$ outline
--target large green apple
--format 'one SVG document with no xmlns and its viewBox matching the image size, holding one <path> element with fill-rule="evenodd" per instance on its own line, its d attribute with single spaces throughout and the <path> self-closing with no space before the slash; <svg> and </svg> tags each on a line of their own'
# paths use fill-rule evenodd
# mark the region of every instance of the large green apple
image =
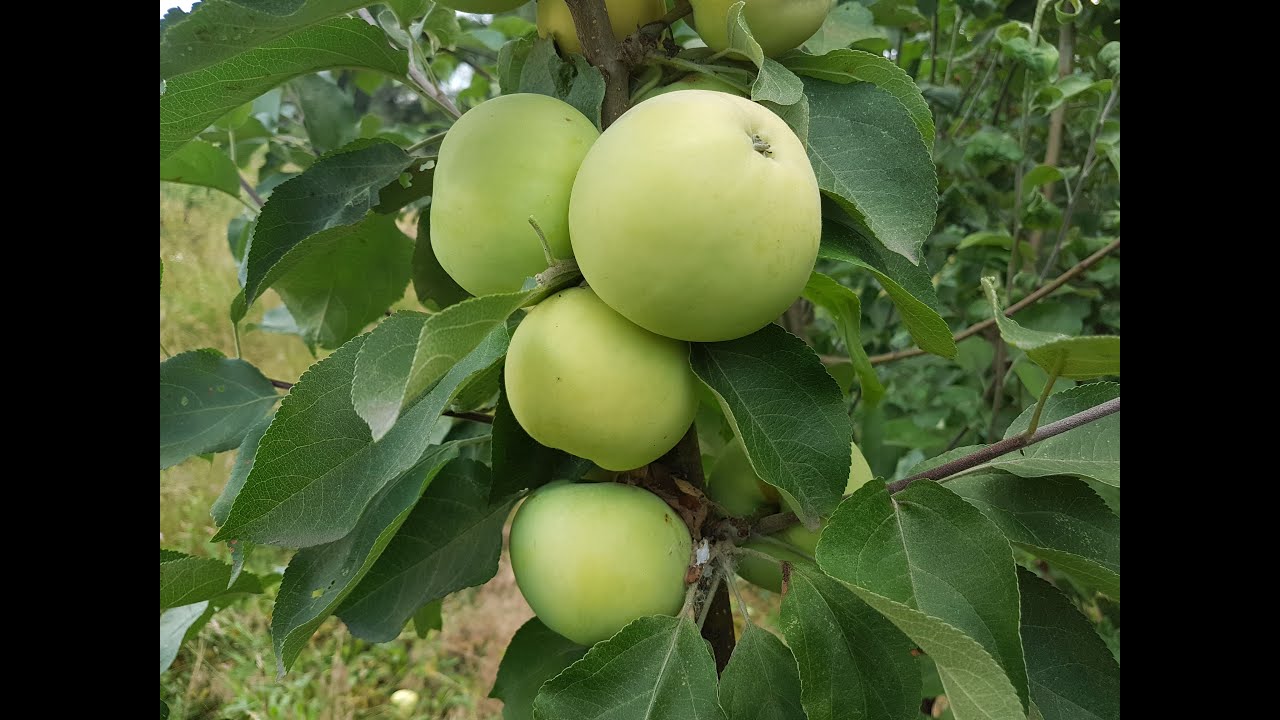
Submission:
<svg viewBox="0 0 1280 720">
<path fill-rule="evenodd" d="M 693 421 L 696 410 L 695 379 L 688 363 L 688 344 L 649 332 L 614 312 L 588 288 L 572 288 L 553 295 L 530 311 L 513 335 L 505 363 L 506 396 L 515 417 L 527 433 L 541 444 L 592 460 L 606 470 L 625 470 L 640 467 L 657 459 L 677 444 Z"/>
<path fill-rule="evenodd" d="M 656 87 L 646 92 L 636 99 L 636 104 L 657 96 L 681 90 L 705 90 L 723 92 L 741 97 L 745 97 L 744 93 L 737 87 L 715 77 L 700 73 L 691 73 L 664 86 Z"/>
<path fill-rule="evenodd" d="M 745 0 L 743 13 L 752 35 L 767 56 L 774 57 L 798 47 L 815 34 L 822 25 L 834 4 L 833 0 Z M 697 31 L 709 48 L 719 51 L 729 48 L 728 9 L 738 0 L 691 0 Z"/>
<path fill-rule="evenodd" d="M 737 517 L 749 517 L 767 509 L 775 511 L 780 501 L 777 489 L 761 480 L 752 468 L 740 440 L 736 439 L 725 447 L 708 476 L 707 489 L 708 496 L 731 515 Z"/>
<path fill-rule="evenodd" d="M 677 339 L 705 342 L 728 340 L 750 334 L 777 318 L 801 293 L 814 267 L 821 229 L 820 197 L 815 175 L 803 145 L 782 119 L 761 105 L 723 92 L 684 90 L 655 97 L 630 109 L 597 140 L 580 167 L 571 198 L 569 224 L 575 256 L 586 279 L 602 300 L 633 322 L 656 333 Z"/>
<path fill-rule="evenodd" d="M 524 4 L 530 0 L 437 0 L 437 4 L 452 9 L 472 13 L 497 13 L 510 11 Z"/>
<path fill-rule="evenodd" d="M 582 53 L 582 49 L 571 14 L 565 0 L 538 0 L 536 20 L 538 32 L 541 37 L 552 37 L 564 53 Z M 620 41 L 643 26 L 661 19 L 666 12 L 664 0 L 604 0 L 614 35 Z"/>
<path fill-rule="evenodd" d="M 685 593 L 685 579 L 692 543 L 688 529 L 666 503 L 648 491 L 632 486 L 608 482 L 546 485 L 531 495 L 517 511 L 510 532 L 511 562 L 519 589 L 539 619 L 550 629 L 579 644 L 590 646 L 609 637 L 640 616 L 679 613 Z"/>
<path fill-rule="evenodd" d="M 593 123 L 566 102 L 539 94 L 511 94 L 489 100 L 468 111 L 450 129 L 440 148 L 430 209 L 431 245 L 442 267 L 463 288 L 475 296 L 519 290 L 524 280 L 548 267 L 541 244 L 528 220 L 535 217 L 557 259 L 572 256 L 567 217 L 570 192 L 580 163 L 599 134 Z"/>
</svg>

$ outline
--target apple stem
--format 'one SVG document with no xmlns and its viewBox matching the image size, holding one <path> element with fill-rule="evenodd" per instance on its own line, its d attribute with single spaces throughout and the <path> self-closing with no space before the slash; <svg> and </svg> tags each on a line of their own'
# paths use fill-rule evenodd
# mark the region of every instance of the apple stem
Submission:
<svg viewBox="0 0 1280 720">
<path fill-rule="evenodd" d="M 548 241 L 542 229 L 533 216 L 528 217 L 528 222 L 532 227 L 538 238 L 544 254 L 548 267 L 553 266 L 557 263 L 557 259 L 553 253 Z"/>
</svg>

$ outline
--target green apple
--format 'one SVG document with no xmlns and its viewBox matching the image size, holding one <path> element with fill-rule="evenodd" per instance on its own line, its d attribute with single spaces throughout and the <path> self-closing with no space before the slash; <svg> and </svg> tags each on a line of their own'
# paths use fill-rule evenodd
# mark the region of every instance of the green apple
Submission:
<svg viewBox="0 0 1280 720">
<path fill-rule="evenodd" d="M 741 441 L 736 439 L 726 445 L 708 476 L 707 485 L 707 495 L 733 517 L 749 517 L 767 509 L 776 509 L 779 502 L 779 495 L 776 489 L 759 478 L 752 468 Z"/>
<path fill-rule="evenodd" d="M 758 104 L 720 91 L 682 90 L 658 96 L 631 108 L 601 135 L 580 166 L 570 201 L 569 224 L 575 256 L 584 275 L 600 298 L 632 322 L 666 337 L 703 342 L 730 340 L 750 334 L 777 318 L 802 291 L 815 264 L 821 230 L 820 196 L 814 172 L 802 143 L 780 117 Z"/>
<path fill-rule="evenodd" d="M 687 527 L 666 503 L 653 494 L 638 487 L 607 482 L 547 485 L 532 494 L 517 511 L 510 530 L 510 556 L 518 587 L 535 614 L 550 629 L 579 644 L 588 646 L 610 637 L 639 616 L 676 614 L 682 608 L 692 541 Z"/>
<path fill-rule="evenodd" d="M 774 561 L 759 557 L 744 555 L 740 557 L 736 571 L 739 576 L 760 587 L 775 592 L 780 592 L 782 578 L 780 561 L 785 560 L 793 562 L 802 559 L 813 561 L 816 546 L 820 537 L 820 532 L 809 531 L 802 526 L 795 526 L 766 538 L 754 539 L 744 543 L 743 547 L 766 553 L 778 560 Z"/>
<path fill-rule="evenodd" d="M 472 13 L 497 13 L 510 11 L 524 4 L 530 0 L 437 0 L 437 4 L 452 9 Z"/>
<path fill-rule="evenodd" d="M 537 29 L 540 36 L 553 38 L 563 53 L 582 53 L 582 49 L 571 14 L 565 0 L 538 0 L 536 17 Z M 666 11 L 664 0 L 604 0 L 614 35 L 620 41 L 643 26 L 661 19 Z"/>
<path fill-rule="evenodd" d="M 539 94 L 510 94 L 487 101 L 465 113 L 451 128 L 440 146 L 430 209 L 430 232 L 432 247 L 442 267 L 463 288 L 475 296 L 519 290 L 525 279 L 546 269 L 547 264 L 540 240 L 528 220 L 532 216 L 537 221 L 557 259 L 572 256 L 567 217 L 571 188 L 580 163 L 600 134 L 591 121 L 567 103 Z"/>
<path fill-rule="evenodd" d="M 758 42 L 766 56 L 774 57 L 798 47 L 815 34 L 822 25 L 834 4 L 834 0 L 745 0 L 743 14 L 754 38 Z M 707 46 L 717 51 L 723 51 L 729 47 L 728 10 L 738 0 L 691 0 L 697 31 Z"/>
<path fill-rule="evenodd" d="M 591 460 L 606 470 L 625 470 L 640 467 L 657 459 L 676 445 L 693 421 L 697 405 L 694 376 L 688 364 L 688 344 L 649 332 L 614 312 L 588 288 L 570 288 L 552 296 L 531 309 L 513 335 L 504 366 L 507 398 L 514 416 L 527 433 L 540 443 Z"/>
<path fill-rule="evenodd" d="M 681 90 L 705 90 L 723 92 L 742 97 L 747 96 L 740 89 L 718 78 L 701 73 L 691 73 L 667 85 L 656 87 L 643 94 L 637 99 L 636 104 L 657 96 Z"/>
</svg>

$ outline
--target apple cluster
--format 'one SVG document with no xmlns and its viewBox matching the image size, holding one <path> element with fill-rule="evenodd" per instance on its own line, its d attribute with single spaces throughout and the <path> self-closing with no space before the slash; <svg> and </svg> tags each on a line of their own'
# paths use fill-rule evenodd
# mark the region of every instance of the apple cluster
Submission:
<svg viewBox="0 0 1280 720">
<path fill-rule="evenodd" d="M 517 422 L 536 441 L 590 460 L 604 470 L 623 471 L 645 466 L 671 450 L 690 427 L 696 411 L 698 382 L 689 365 L 689 343 L 728 341 L 748 335 L 778 318 L 803 290 L 816 261 L 821 225 L 818 183 L 802 143 L 783 119 L 726 83 L 695 76 L 650 91 L 602 133 L 574 107 L 549 96 L 516 93 L 489 100 L 467 112 L 449 131 L 440 147 L 429 219 L 432 248 L 442 268 L 469 294 L 513 293 L 551 266 L 575 262 L 586 282 L 558 292 L 529 310 L 512 336 L 504 368 L 506 399 Z M 679 612 L 692 545 L 689 529 L 664 501 L 646 490 L 613 482 L 560 483 L 540 488 L 519 507 L 510 534 L 512 563 L 521 592 L 547 627 L 584 646 L 606 639 L 638 616 Z M 565 52 L 581 52 L 565 0 L 539 0 L 538 28 Z M 664 0 L 607 0 L 613 30 L 621 38 L 664 14 Z M 702 29 L 725 23 L 729 1 L 694 0 L 695 21 Z M 502 12 L 520 4 L 514 0 L 449 0 L 441 4 L 472 12 Z M 812 2 L 816 25 L 769 45 L 779 52 L 796 47 L 817 29 L 832 3 Z M 747 21 L 778 30 L 750 10 L 793 4 L 756 0 L 747 3 Z M 703 32 L 708 45 L 727 41 L 727 35 Z"/>
</svg>

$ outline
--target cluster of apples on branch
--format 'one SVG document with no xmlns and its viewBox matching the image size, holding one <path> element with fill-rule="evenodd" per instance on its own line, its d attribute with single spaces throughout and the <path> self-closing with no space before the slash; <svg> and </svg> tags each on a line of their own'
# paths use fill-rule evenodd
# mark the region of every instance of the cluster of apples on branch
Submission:
<svg viewBox="0 0 1280 720">
<path fill-rule="evenodd" d="M 781 117 L 732 89 L 686 79 L 650 91 L 602 133 L 575 107 L 549 96 L 515 93 L 488 100 L 464 114 L 446 134 L 439 151 L 429 218 L 431 246 L 442 268 L 467 292 L 478 296 L 519 291 L 529 278 L 568 267 L 581 272 L 583 285 L 557 292 L 530 309 L 513 334 L 503 369 L 507 402 L 519 425 L 538 443 L 590 460 L 608 472 L 642 468 L 672 450 L 692 424 L 698 405 L 698 380 L 689 366 L 689 343 L 729 341 L 749 335 L 777 319 L 802 292 L 816 262 L 821 228 L 820 192 L 804 145 Z M 693 543 L 687 524 L 662 498 L 634 484 L 584 481 L 546 485 L 524 501 L 513 520 L 509 548 L 519 589 L 545 626 L 584 646 L 606 639 L 639 616 L 677 613 L 683 606 Z M 748 0 L 744 12 L 758 40 L 770 55 L 796 48 L 818 29 L 832 1 Z M 740 443 L 731 444 L 711 475 L 707 493 L 724 515 L 749 516 L 779 510 L 785 500 L 753 472 Z M 582 51 L 565 0 L 538 0 L 538 29 L 564 52 Z M 608 14 L 619 39 L 664 16 L 663 0 L 607 0 Z M 694 22 L 710 48 L 726 48 L 728 0 L 694 0 Z M 757 548 L 781 559 L 812 553 L 818 534 L 799 527 Z M 523 4 L 520 0 L 445 0 L 440 4 L 471 12 L 503 12 Z M 778 569 L 759 561 L 743 564 L 739 574 L 776 592 Z M 869 479 L 870 471 L 855 448 L 850 490 Z"/>
</svg>

